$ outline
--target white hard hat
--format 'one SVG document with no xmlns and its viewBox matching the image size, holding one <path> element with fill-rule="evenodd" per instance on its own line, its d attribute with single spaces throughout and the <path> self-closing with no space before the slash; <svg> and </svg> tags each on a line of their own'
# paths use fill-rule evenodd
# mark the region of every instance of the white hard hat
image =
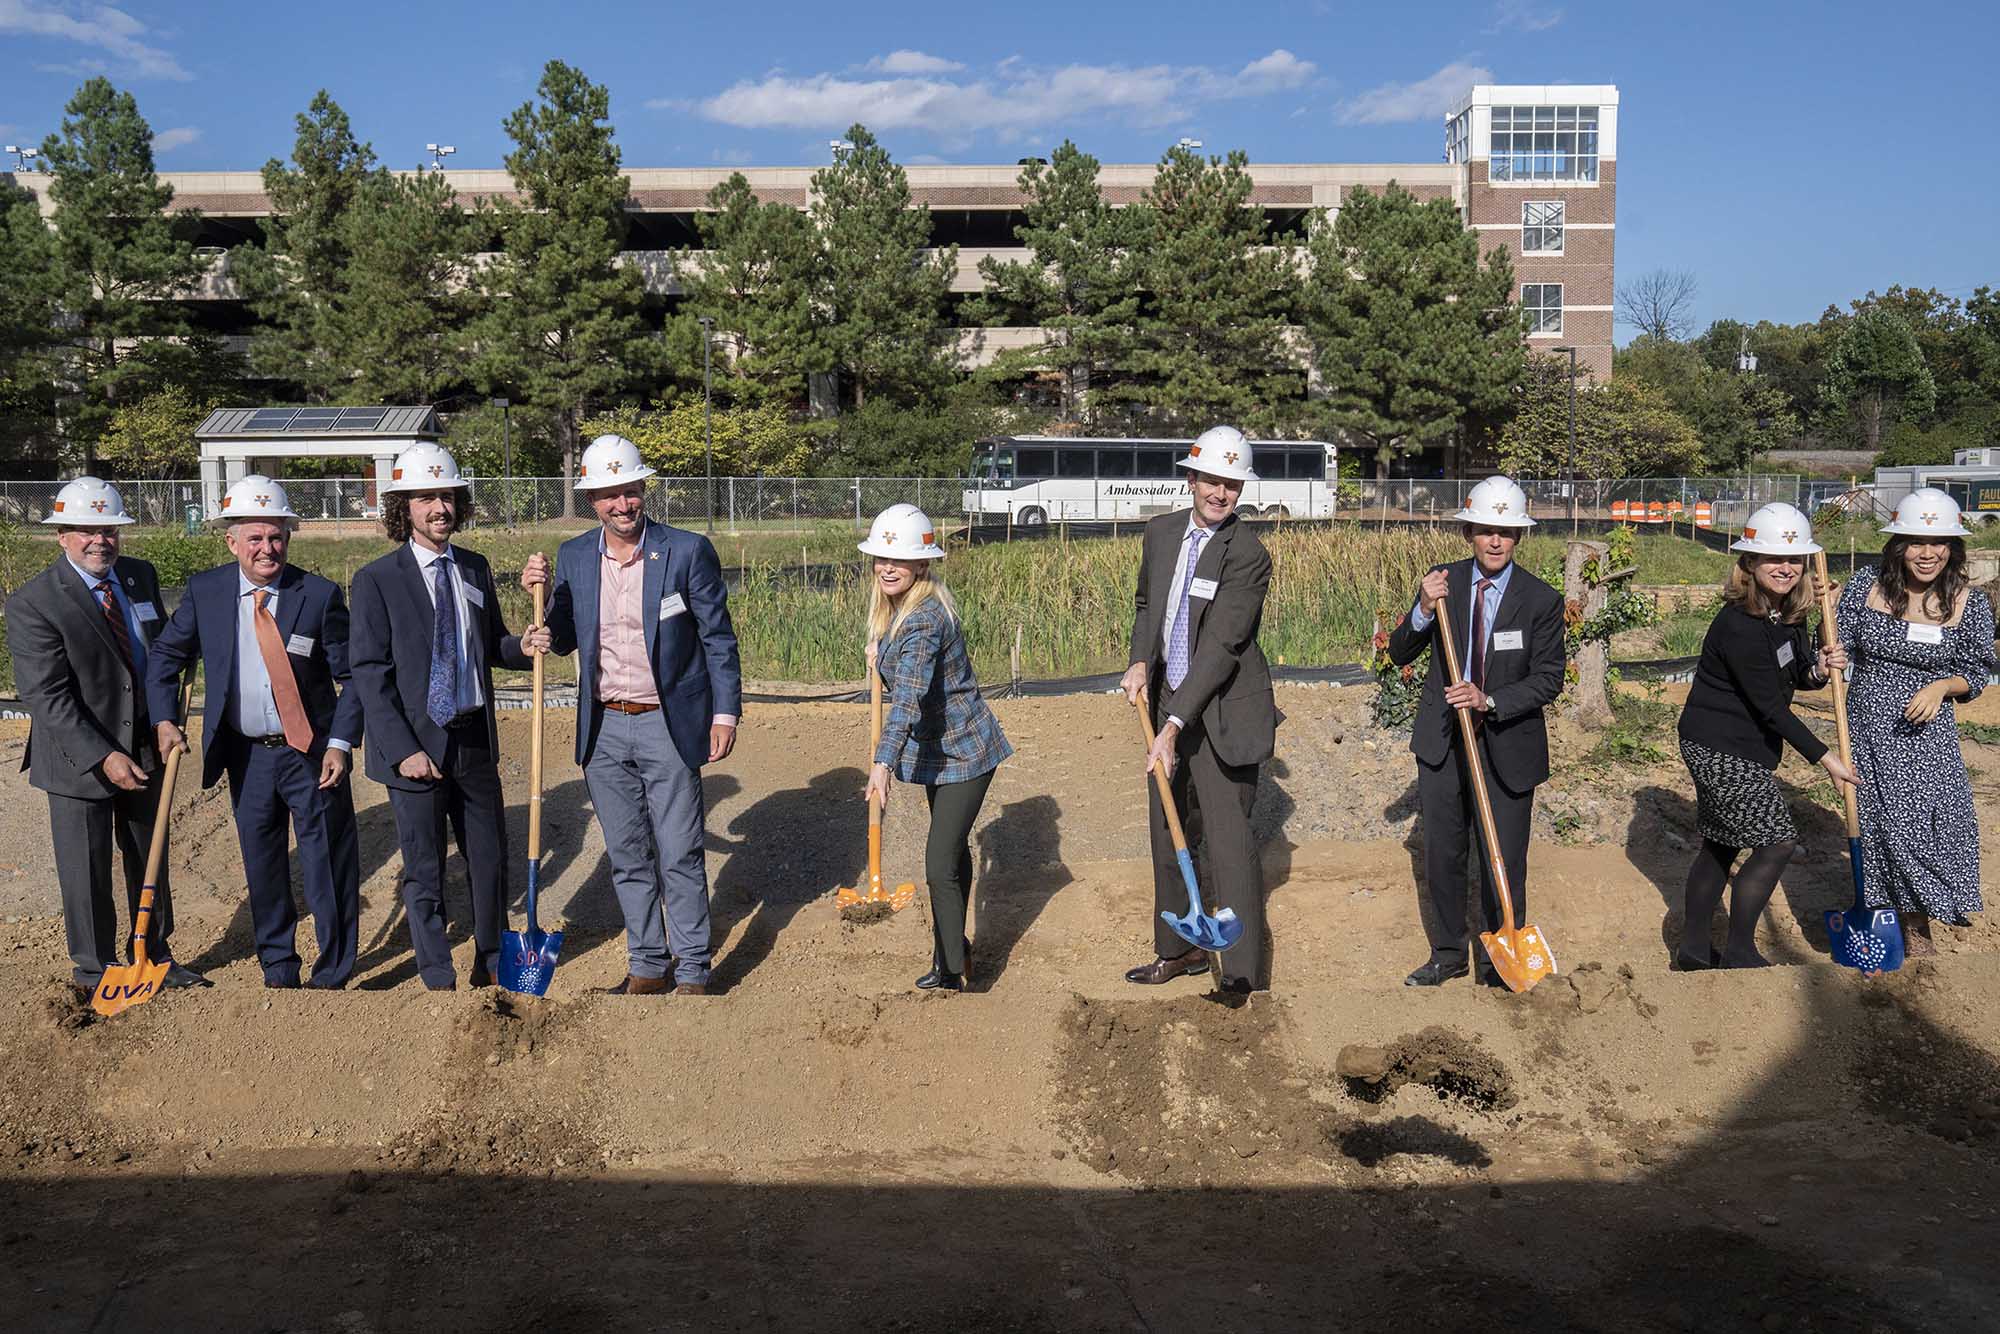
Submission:
<svg viewBox="0 0 2000 1334">
<path fill-rule="evenodd" d="M 286 490 L 276 480 L 260 474 L 249 474 L 230 486 L 221 500 L 219 518 L 225 522 L 243 519 L 298 520 L 299 516 L 290 509 Z"/>
<path fill-rule="evenodd" d="M 107 482 L 96 477 L 85 475 L 70 481 L 59 490 L 50 512 L 43 520 L 46 524 L 79 527 L 117 526 L 135 523 L 136 519 L 127 512 L 120 493 Z"/>
<path fill-rule="evenodd" d="M 1963 526 L 1960 505 L 1943 491 L 1932 486 L 1914 490 L 1898 504 L 1893 522 L 1880 528 L 1882 533 L 1917 537 L 1940 538 L 1969 536 L 1971 532 Z"/>
<path fill-rule="evenodd" d="M 1243 481 L 1257 481 L 1257 476 L 1251 468 L 1251 449 L 1242 431 L 1230 426 L 1214 426 L 1203 432 L 1189 447 L 1188 455 L 1175 464 L 1176 469 L 1189 469 L 1212 476 Z"/>
<path fill-rule="evenodd" d="M 431 442 L 421 442 L 406 450 L 396 458 L 392 466 L 391 479 L 384 489 L 391 492 L 417 492 L 468 487 L 451 455 L 440 446 Z"/>
<path fill-rule="evenodd" d="M 1476 483 L 1467 494 L 1465 506 L 1454 514 L 1454 520 L 1466 523 L 1492 526 L 1525 528 L 1534 526 L 1535 522 L 1529 515 L 1527 498 L 1521 487 L 1508 477 L 1496 474 Z"/>
<path fill-rule="evenodd" d="M 654 475 L 656 471 L 643 463 L 637 446 L 627 438 L 616 434 L 602 434 L 593 439 L 583 452 L 574 489 L 589 490 L 613 487 Z"/>
<path fill-rule="evenodd" d="M 859 551 L 872 556 L 906 560 L 927 560 L 943 558 L 946 553 L 939 542 L 935 526 L 929 516 L 915 505 L 902 503 L 890 507 L 879 514 L 871 525 L 868 539 L 856 545 Z"/>
<path fill-rule="evenodd" d="M 1797 508 L 1785 502 L 1774 502 L 1762 506 L 1751 515 L 1743 529 L 1742 537 L 1731 544 L 1731 549 L 1754 554 L 1789 556 L 1806 556 L 1823 550 L 1814 540 L 1810 520 Z"/>
</svg>

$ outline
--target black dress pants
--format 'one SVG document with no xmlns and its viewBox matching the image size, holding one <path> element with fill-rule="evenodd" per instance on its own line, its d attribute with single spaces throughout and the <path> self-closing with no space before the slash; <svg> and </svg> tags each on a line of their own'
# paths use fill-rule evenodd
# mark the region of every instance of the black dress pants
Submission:
<svg viewBox="0 0 2000 1334">
<path fill-rule="evenodd" d="M 1469 950 L 1475 950 L 1481 967 L 1488 966 L 1484 952 L 1468 935 L 1466 862 L 1469 842 L 1479 844 L 1484 886 L 1480 897 L 1482 930 L 1496 931 L 1501 923 L 1495 879 L 1477 823 L 1475 796 L 1457 733 L 1445 763 L 1434 767 L 1418 761 L 1418 785 L 1424 838 L 1425 870 L 1420 910 L 1433 961 L 1454 967 L 1466 961 Z M 1526 919 L 1527 853 L 1532 820 L 1533 788 L 1516 794 L 1494 779 L 1487 736 L 1482 731 L 1478 737 L 1488 790 L 1517 925 Z"/>
<path fill-rule="evenodd" d="M 467 723 L 449 728 L 441 779 L 421 789 L 388 788 L 403 859 L 402 893 L 420 975 L 427 986 L 444 987 L 456 981 L 446 932 L 447 916 L 444 893 L 447 825 L 467 865 L 476 960 L 490 974 L 496 971 L 507 900 L 505 808 L 496 757 L 488 744 L 485 719 L 476 716 Z"/>
</svg>

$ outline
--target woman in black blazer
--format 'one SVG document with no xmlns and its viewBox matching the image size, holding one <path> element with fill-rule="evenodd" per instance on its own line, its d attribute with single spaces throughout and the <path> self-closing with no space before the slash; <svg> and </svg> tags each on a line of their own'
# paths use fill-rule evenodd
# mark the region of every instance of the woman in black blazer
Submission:
<svg viewBox="0 0 2000 1334">
<path fill-rule="evenodd" d="M 1757 510 L 1732 548 L 1740 553 L 1723 592 L 1725 604 L 1707 631 L 1692 687 L 1679 721 L 1680 751 L 1695 784 L 1702 844 L 1686 877 L 1684 930 L 1675 961 L 1682 970 L 1768 966 L 1753 942 L 1756 924 L 1796 846 L 1796 828 L 1774 774 L 1786 743 L 1841 783 L 1856 783 L 1854 772 L 1790 710 L 1795 690 L 1820 688 L 1847 665 L 1846 653 L 1837 643 L 1814 649 L 1804 621 L 1815 598 L 1805 559 L 1817 550 L 1807 518 L 1790 504 L 1774 503 Z M 1726 949 L 1717 957 L 1710 940 L 1712 919 L 1739 851 L 1751 852 L 1734 878 Z"/>
</svg>

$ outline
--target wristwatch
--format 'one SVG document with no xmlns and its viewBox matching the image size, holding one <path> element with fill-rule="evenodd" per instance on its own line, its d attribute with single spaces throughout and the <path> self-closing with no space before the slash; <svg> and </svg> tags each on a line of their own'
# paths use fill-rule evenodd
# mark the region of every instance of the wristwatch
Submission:
<svg viewBox="0 0 2000 1334">
<path fill-rule="evenodd" d="M 1489 713 L 1495 708 L 1495 702 L 1492 696 L 1482 692 L 1482 701 L 1480 707 L 1482 712 Z"/>
</svg>

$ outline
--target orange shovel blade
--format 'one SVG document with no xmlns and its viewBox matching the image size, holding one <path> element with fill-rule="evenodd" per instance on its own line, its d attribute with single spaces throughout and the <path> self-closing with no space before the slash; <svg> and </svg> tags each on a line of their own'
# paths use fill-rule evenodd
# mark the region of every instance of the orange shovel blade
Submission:
<svg viewBox="0 0 2000 1334">
<path fill-rule="evenodd" d="M 1538 927 L 1528 923 L 1511 932 L 1481 933 L 1479 938 L 1498 976 L 1511 991 L 1521 994 L 1531 989 L 1544 978 L 1557 972 L 1557 964 L 1550 944 Z"/>
<path fill-rule="evenodd" d="M 90 1000 L 93 1010 L 108 1017 L 155 998 L 163 986 L 169 966 L 167 960 L 107 968 Z"/>
</svg>

